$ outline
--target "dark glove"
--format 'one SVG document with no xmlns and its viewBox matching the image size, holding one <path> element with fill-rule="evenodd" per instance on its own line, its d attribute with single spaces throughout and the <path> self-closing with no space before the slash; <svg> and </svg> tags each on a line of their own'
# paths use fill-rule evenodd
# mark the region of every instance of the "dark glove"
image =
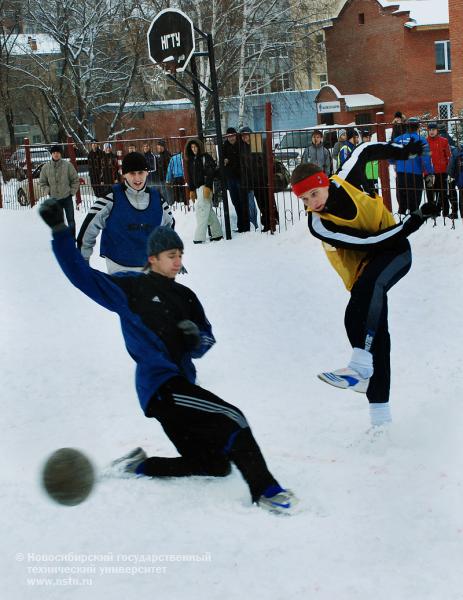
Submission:
<svg viewBox="0 0 463 600">
<path fill-rule="evenodd" d="M 193 321 L 189 320 L 183 320 L 177 324 L 177 325 L 183 336 L 187 350 L 191 351 L 192 350 L 197 349 L 200 345 L 201 340 L 200 337 L 200 332 L 198 327 Z"/>
<path fill-rule="evenodd" d="M 434 218 L 440 215 L 440 207 L 436 204 L 432 202 L 427 202 L 422 205 L 418 210 L 414 211 L 414 214 L 416 214 L 424 220 L 428 218 Z"/>
<path fill-rule="evenodd" d="M 399 149 L 397 156 L 394 156 L 395 159 L 400 160 L 406 160 L 411 158 L 415 158 L 417 156 L 422 155 L 424 148 L 424 143 L 420 140 L 411 140 L 410 142 Z"/>
<path fill-rule="evenodd" d="M 53 230 L 64 228 L 64 211 L 56 199 L 49 198 L 43 202 L 43 203 L 39 208 L 39 213 L 41 217 L 48 226 Z"/>
</svg>

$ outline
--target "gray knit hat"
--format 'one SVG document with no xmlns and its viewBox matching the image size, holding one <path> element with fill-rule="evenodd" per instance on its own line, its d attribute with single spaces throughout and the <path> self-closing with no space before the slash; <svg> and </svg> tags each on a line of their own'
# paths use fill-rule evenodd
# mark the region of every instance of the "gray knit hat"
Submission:
<svg viewBox="0 0 463 600">
<path fill-rule="evenodd" d="M 147 247 L 147 255 L 150 256 L 156 255 L 166 250 L 177 249 L 183 251 L 184 245 L 178 234 L 172 229 L 166 226 L 158 226 L 153 231 L 148 238 Z"/>
</svg>

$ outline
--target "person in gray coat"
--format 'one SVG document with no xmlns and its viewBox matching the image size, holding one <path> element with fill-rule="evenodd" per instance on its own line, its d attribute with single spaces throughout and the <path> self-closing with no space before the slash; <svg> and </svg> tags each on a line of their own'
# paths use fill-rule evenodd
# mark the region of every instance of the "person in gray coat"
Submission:
<svg viewBox="0 0 463 600">
<path fill-rule="evenodd" d="M 73 199 L 72 198 L 77 192 L 79 188 L 79 178 L 76 170 L 70 162 L 62 159 L 63 151 L 61 146 L 56 144 L 51 146 L 50 151 L 52 160 L 43 166 L 40 173 L 39 183 L 40 189 L 45 195 L 57 200 L 60 206 L 64 209 L 67 222 L 75 238 L 75 225 Z"/>
<path fill-rule="evenodd" d="M 314 130 L 312 134 L 312 142 L 305 150 L 302 157 L 302 163 L 312 163 L 318 165 L 327 175 L 331 175 L 331 158 L 328 149 L 323 146 L 323 133 L 319 130 Z"/>
</svg>

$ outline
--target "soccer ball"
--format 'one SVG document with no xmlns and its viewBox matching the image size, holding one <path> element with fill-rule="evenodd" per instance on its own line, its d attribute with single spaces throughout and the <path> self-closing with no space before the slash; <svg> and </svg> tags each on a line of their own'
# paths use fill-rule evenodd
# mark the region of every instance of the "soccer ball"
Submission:
<svg viewBox="0 0 463 600">
<path fill-rule="evenodd" d="M 93 488 L 95 480 L 95 473 L 93 465 L 90 461 L 83 453 L 76 449 L 72 448 L 62 448 L 55 451 L 46 461 L 42 473 L 42 485 L 47 494 L 55 501 L 60 504 L 67 506 L 74 506 L 79 504 L 87 498 Z"/>
</svg>

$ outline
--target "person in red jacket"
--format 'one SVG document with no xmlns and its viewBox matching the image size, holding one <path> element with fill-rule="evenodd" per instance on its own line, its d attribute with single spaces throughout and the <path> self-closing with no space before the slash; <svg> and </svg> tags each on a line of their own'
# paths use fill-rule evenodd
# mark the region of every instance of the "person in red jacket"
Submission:
<svg viewBox="0 0 463 600">
<path fill-rule="evenodd" d="M 448 167 L 451 156 L 451 151 L 447 139 L 439 134 L 438 126 L 436 122 L 430 122 L 428 125 L 428 142 L 431 154 L 431 159 L 434 169 L 434 182 L 431 177 L 426 179 L 426 191 L 428 202 L 433 202 L 438 205 L 444 217 L 449 217 L 448 171 Z"/>
</svg>

